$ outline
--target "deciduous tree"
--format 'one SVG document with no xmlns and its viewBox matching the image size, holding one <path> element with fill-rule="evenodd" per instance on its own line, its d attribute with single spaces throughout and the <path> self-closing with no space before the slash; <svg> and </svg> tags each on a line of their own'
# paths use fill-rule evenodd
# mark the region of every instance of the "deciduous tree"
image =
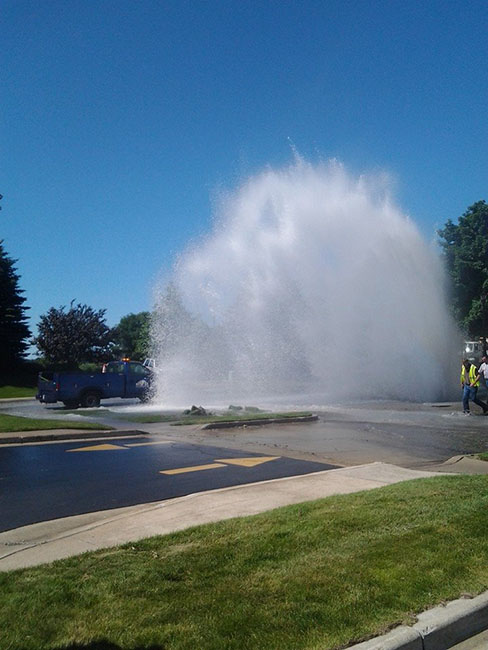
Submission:
<svg viewBox="0 0 488 650">
<path fill-rule="evenodd" d="M 444 262 L 450 278 L 453 313 L 459 324 L 470 337 L 479 336 L 487 337 L 488 321 L 488 204 L 482 200 L 472 204 L 455 225 L 450 219 L 446 222 L 445 226 L 438 234 L 443 252 Z"/>
<path fill-rule="evenodd" d="M 118 356 L 127 356 L 133 359 L 143 360 L 149 356 L 149 350 L 150 340 L 149 336 L 150 318 L 150 313 L 146 311 L 135 314 L 131 313 L 123 317 L 113 332 L 115 344 L 114 354 Z"/>
<path fill-rule="evenodd" d="M 38 335 L 33 341 L 45 359 L 50 363 L 71 368 L 85 362 L 103 361 L 111 357 L 111 345 L 113 341 L 113 332 L 107 325 L 105 321 L 105 309 L 95 311 L 91 306 L 79 304 L 75 305 L 73 300 L 68 310 L 64 305 L 58 309 L 53 307 L 45 315 L 41 316 L 38 326 Z"/>
</svg>

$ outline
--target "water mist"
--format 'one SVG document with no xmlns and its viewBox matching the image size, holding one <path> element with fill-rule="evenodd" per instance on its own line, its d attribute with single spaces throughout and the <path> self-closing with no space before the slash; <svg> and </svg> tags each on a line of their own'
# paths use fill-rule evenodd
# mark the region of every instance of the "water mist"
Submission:
<svg viewBox="0 0 488 650">
<path fill-rule="evenodd" d="M 152 334 L 159 368 L 158 402 L 167 405 L 251 403 L 329 404 L 336 400 L 391 399 L 431 401 L 447 397 L 457 376 L 457 363 L 458 335 L 447 313 L 443 272 L 436 252 L 424 242 L 416 227 L 390 200 L 385 176 L 356 178 L 336 162 L 314 164 L 298 159 L 288 167 L 258 174 L 221 200 L 211 235 L 192 245 L 179 257 L 170 282 L 158 288 Z"/>
</svg>

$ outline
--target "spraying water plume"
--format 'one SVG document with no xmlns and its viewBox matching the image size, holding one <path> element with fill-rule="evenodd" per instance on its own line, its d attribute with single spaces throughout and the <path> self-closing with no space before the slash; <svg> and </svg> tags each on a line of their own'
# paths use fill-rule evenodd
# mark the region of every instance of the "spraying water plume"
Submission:
<svg viewBox="0 0 488 650">
<path fill-rule="evenodd" d="M 159 289 L 152 335 L 161 371 L 157 399 L 168 406 L 201 402 L 214 404 L 251 399 L 255 402 L 324 403 L 347 399 L 395 399 L 431 401 L 448 396 L 450 376 L 457 375 L 450 367 L 458 336 L 446 309 L 443 271 L 435 253 L 425 244 L 415 225 L 392 204 L 384 177 L 354 177 L 336 162 L 312 164 L 297 158 L 293 164 L 280 170 L 269 169 L 249 179 L 237 191 L 222 198 L 211 236 L 189 247 L 178 260 L 170 283 Z"/>
</svg>

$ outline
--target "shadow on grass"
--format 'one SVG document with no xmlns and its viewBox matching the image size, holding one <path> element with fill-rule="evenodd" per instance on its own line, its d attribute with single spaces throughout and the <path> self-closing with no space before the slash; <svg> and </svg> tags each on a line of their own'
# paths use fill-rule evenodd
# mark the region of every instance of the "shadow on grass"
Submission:
<svg viewBox="0 0 488 650">
<path fill-rule="evenodd" d="M 99 640 L 101 641 L 96 641 L 85 644 L 74 643 L 67 646 L 58 647 L 54 650 L 124 650 L 123 648 L 109 641 Z M 130 650 L 164 650 L 165 646 L 159 645 L 153 645 L 151 646 L 139 646 L 131 648 Z"/>
</svg>

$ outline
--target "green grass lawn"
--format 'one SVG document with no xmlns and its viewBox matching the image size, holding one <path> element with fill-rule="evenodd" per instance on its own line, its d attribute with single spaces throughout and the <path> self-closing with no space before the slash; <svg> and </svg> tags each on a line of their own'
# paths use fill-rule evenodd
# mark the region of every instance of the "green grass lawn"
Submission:
<svg viewBox="0 0 488 650">
<path fill-rule="evenodd" d="M 110 430 L 113 428 L 98 423 L 79 421 L 70 421 L 55 419 L 56 420 L 44 419 L 36 419 L 17 416 L 0 413 L 0 432 L 16 432 L 57 429 L 81 429 L 104 430 Z"/>
<path fill-rule="evenodd" d="M 327 650 L 380 633 L 401 622 L 412 622 L 414 613 L 464 594 L 476 594 L 488 588 L 488 484 L 485 476 L 451 476 L 418 480 L 352 495 L 339 496 L 283 508 L 252 517 L 235 519 L 91 553 L 42 566 L 0 574 L 0 628 L 4 650 L 195 650 Z"/>
<path fill-rule="evenodd" d="M 60 409 L 52 410 L 53 415 L 60 416 L 68 414 L 75 414 L 88 417 L 101 418 L 111 417 L 120 420 L 143 423 L 174 422 L 181 420 L 182 416 L 173 414 L 153 413 L 128 415 L 124 415 L 123 413 L 111 411 L 107 408 L 78 409 L 72 410 Z"/>
<path fill-rule="evenodd" d="M 37 392 L 37 388 L 31 387 L 23 387 L 4 385 L 0 387 L 0 399 L 8 399 L 22 397 L 34 397 Z"/>
</svg>

